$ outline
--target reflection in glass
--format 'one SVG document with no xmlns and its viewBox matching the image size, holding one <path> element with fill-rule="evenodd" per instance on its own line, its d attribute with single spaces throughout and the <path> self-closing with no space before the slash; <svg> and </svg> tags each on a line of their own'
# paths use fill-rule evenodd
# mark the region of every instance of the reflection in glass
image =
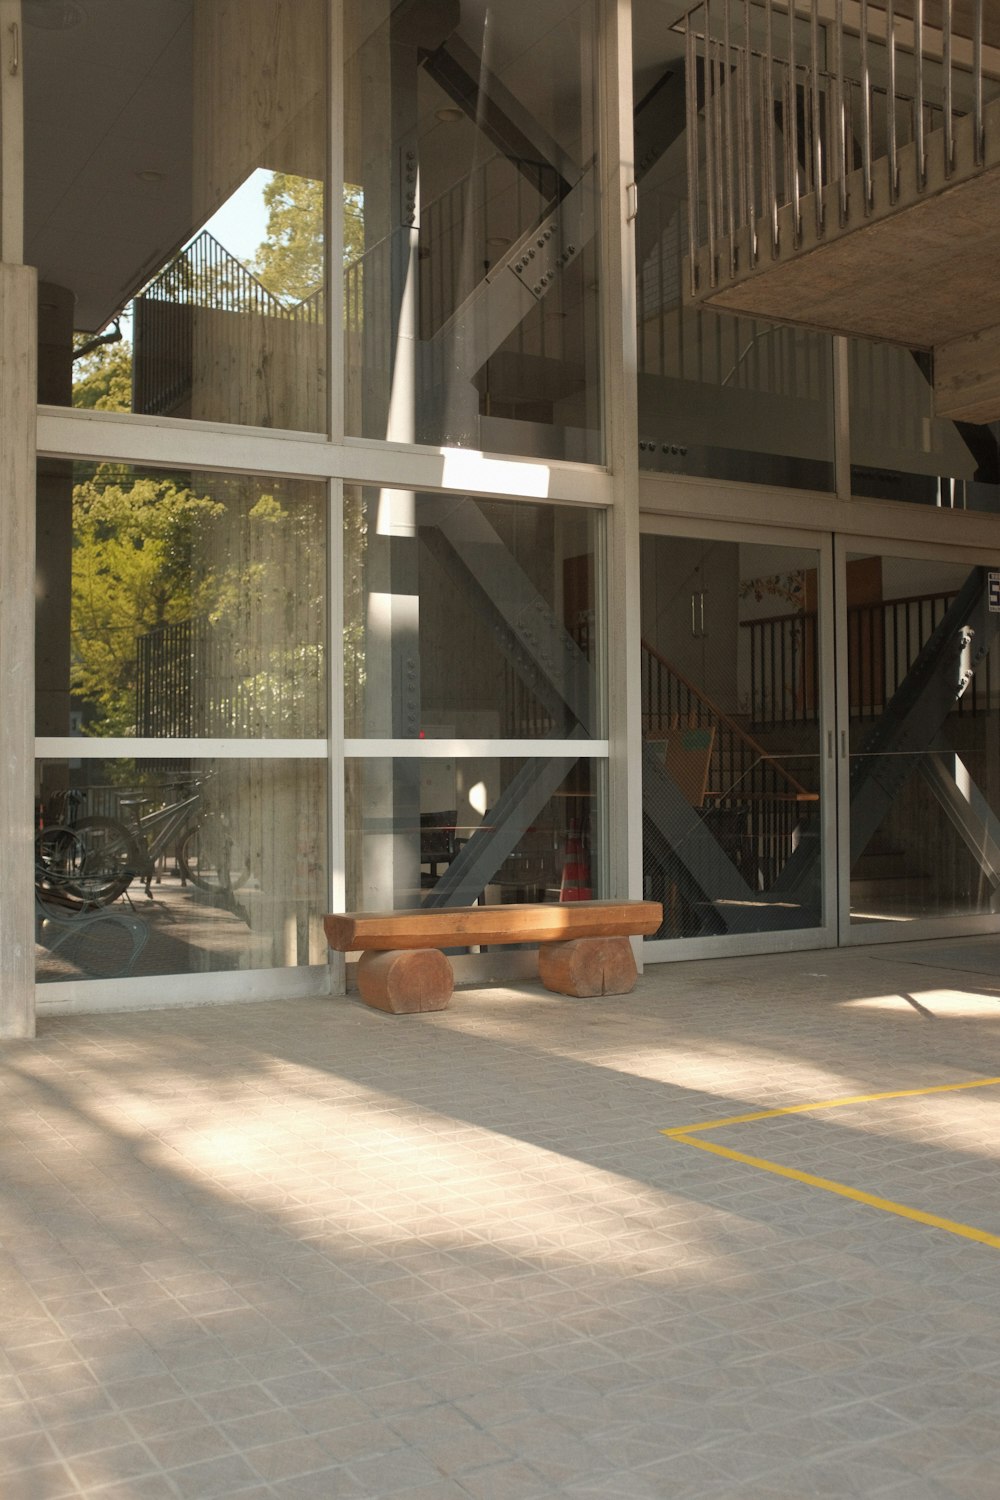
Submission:
<svg viewBox="0 0 1000 1500">
<path fill-rule="evenodd" d="M 644 883 L 646 896 L 664 903 L 664 923 L 656 938 L 692 938 L 820 926 L 823 918 L 820 801 L 820 694 L 817 616 L 817 552 L 808 549 L 647 535 L 641 541 Z"/>
<path fill-rule="evenodd" d="M 36 857 L 37 978 L 43 982 L 284 967 L 325 962 L 322 916 L 327 904 L 326 762 L 317 760 L 123 761 L 37 762 Z"/>
<path fill-rule="evenodd" d="M 593 0 L 537 0 L 531 7 L 446 3 L 417 7 L 380 0 L 349 0 L 345 6 L 346 56 L 344 125 L 348 215 L 344 298 L 348 432 L 356 436 L 595 462 L 601 460 L 595 93 L 596 32 Z"/>
<path fill-rule="evenodd" d="M 1000 423 L 982 424 L 946 419 L 935 415 L 932 356 L 925 352 L 854 338 L 849 345 L 851 460 L 851 491 L 858 496 L 905 501 L 942 508 L 993 511 L 1000 509 Z"/>
<path fill-rule="evenodd" d="M 833 486 L 833 421 L 832 342 L 828 335 L 696 307 L 689 301 L 685 260 L 688 244 L 684 34 L 665 24 L 661 0 L 637 0 L 633 7 L 635 127 L 635 155 L 639 211 L 636 224 L 638 349 L 639 463 L 647 470 L 828 490 Z"/>
<path fill-rule="evenodd" d="M 595 583 L 595 548 L 600 518 L 582 509 L 369 489 L 348 491 L 345 498 L 346 722 L 348 736 L 424 738 L 534 738 L 601 735 L 595 666 L 599 637 Z"/>
<path fill-rule="evenodd" d="M 850 781 L 851 921 L 856 924 L 996 912 L 1000 899 L 1000 569 L 888 556 L 855 555 L 847 560 L 847 646 L 850 713 Z"/>
<path fill-rule="evenodd" d="M 603 841 L 597 793 L 599 777 L 591 761 L 569 757 L 522 760 L 486 757 L 437 759 L 351 760 L 346 765 L 348 871 L 347 908 L 376 911 L 420 906 L 552 902 L 598 898 Z"/>
<path fill-rule="evenodd" d="M 238 3 L 102 0 L 77 8 L 71 32 L 41 26 L 39 5 L 25 7 L 25 257 L 40 273 L 40 398 L 44 403 L 325 432 L 325 193 L 327 143 L 326 0 L 242 0 Z"/>
<path fill-rule="evenodd" d="M 296 738 L 324 737 L 326 732 L 326 487 L 320 483 L 235 475 L 149 470 L 118 464 L 78 465 L 43 460 L 38 479 L 39 597 L 37 641 L 38 733 L 45 735 Z"/>
</svg>

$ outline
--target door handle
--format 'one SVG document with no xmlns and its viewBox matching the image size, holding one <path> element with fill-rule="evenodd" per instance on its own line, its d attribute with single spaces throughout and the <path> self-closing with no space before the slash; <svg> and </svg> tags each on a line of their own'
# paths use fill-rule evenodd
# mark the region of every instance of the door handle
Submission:
<svg viewBox="0 0 1000 1500">
<path fill-rule="evenodd" d="M 700 611 L 700 633 L 702 638 L 707 638 L 707 633 L 705 623 L 705 590 L 702 590 L 699 595 Z"/>
</svg>

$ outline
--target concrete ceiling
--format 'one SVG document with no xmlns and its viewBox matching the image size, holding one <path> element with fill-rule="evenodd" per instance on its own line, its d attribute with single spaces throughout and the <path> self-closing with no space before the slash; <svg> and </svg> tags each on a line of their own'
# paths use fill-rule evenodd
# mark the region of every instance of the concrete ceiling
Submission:
<svg viewBox="0 0 1000 1500">
<path fill-rule="evenodd" d="M 197 226 L 191 222 L 192 101 L 191 90 L 192 0 L 74 0 L 58 10 L 77 22 L 63 29 L 46 25 L 52 0 L 24 0 L 25 158 L 25 260 L 39 269 L 40 278 L 71 289 L 77 297 L 76 326 L 89 332 L 103 327 L 135 290 Z"/>
<path fill-rule="evenodd" d="M 25 257 L 45 281 L 71 289 L 76 298 L 76 327 L 81 331 L 99 331 L 199 227 L 192 209 L 193 109 L 192 86 L 193 0 L 23 0 L 26 170 Z M 487 65 L 521 101 L 529 102 L 542 127 L 578 162 L 593 148 L 580 134 L 579 75 L 594 59 L 593 39 L 578 18 L 590 9 L 584 0 L 552 5 L 533 0 L 504 0 L 498 25 L 496 5 L 483 0 L 461 0 L 459 36 Z M 636 0 L 634 19 L 637 96 L 661 78 L 665 62 L 683 52 L 682 38 L 669 27 L 685 9 L 682 0 Z M 429 118 L 420 143 L 428 180 L 454 178 L 454 152 L 479 154 L 470 122 L 440 127 L 434 113 L 446 101 L 431 83 L 421 86 L 421 105 Z M 377 25 L 394 0 L 363 0 L 360 14 Z"/>
</svg>

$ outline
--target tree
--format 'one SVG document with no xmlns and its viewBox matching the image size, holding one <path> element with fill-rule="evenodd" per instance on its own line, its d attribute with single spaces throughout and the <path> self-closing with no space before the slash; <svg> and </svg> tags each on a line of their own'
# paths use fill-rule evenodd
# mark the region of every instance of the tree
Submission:
<svg viewBox="0 0 1000 1500">
<path fill-rule="evenodd" d="M 324 186 L 322 182 L 275 171 L 264 190 L 264 202 L 268 210 L 267 238 L 259 247 L 251 269 L 269 291 L 290 305 L 302 302 L 324 283 Z"/>
<path fill-rule="evenodd" d="M 105 344 L 75 362 L 72 402 L 75 407 L 98 410 L 128 412 L 132 410 L 132 347 L 128 340 Z"/>
<path fill-rule="evenodd" d="M 210 609 L 218 598 L 221 583 L 205 560 L 212 554 L 204 542 L 213 523 L 226 506 L 179 486 L 170 479 L 128 475 L 101 466 L 91 478 L 73 487 L 74 543 L 72 594 L 72 690 L 90 705 L 102 734 L 129 734 L 135 729 L 135 676 L 138 636 L 164 624 L 180 621 Z"/>
<path fill-rule="evenodd" d="M 302 302 L 323 284 L 325 255 L 324 186 L 321 182 L 284 173 L 274 173 L 264 191 L 264 202 L 268 209 L 267 238 L 258 248 L 251 270 L 271 293 L 289 305 Z M 361 258 L 364 248 L 363 193 L 359 186 L 344 184 L 344 266 L 349 266 Z"/>
</svg>

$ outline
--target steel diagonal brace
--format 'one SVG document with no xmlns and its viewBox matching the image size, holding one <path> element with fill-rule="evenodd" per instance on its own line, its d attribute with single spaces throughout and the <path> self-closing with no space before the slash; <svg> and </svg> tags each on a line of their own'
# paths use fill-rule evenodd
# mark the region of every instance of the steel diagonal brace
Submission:
<svg viewBox="0 0 1000 1500">
<path fill-rule="evenodd" d="M 754 927 L 787 925 L 788 909 L 771 914 L 761 909 L 768 899 L 749 886 L 709 827 L 681 791 L 665 767 L 659 747 L 651 742 L 643 745 L 643 814 L 647 829 L 647 840 L 667 867 L 670 878 L 676 880 L 693 906 L 707 907 L 718 931 L 746 930 L 748 908 L 755 909 Z"/>
<path fill-rule="evenodd" d="M 853 762 L 850 777 L 850 847 L 852 864 L 862 855 L 908 777 L 919 768 L 928 750 L 933 747 L 948 717 L 969 686 L 977 666 L 989 650 L 1000 626 L 1000 614 L 989 609 L 986 569 L 974 568 L 874 725 Z M 820 875 L 818 824 L 813 826 L 815 836 L 803 841 L 786 864 L 774 886 L 776 892 L 801 892 L 818 886 Z"/>
<path fill-rule="evenodd" d="M 939 750 L 920 758 L 919 769 L 922 777 L 933 793 L 994 891 L 1000 887 L 1000 822 L 969 774 L 960 756 L 953 751 Z M 948 761 L 952 762 L 953 770 L 949 770 Z"/>
<path fill-rule="evenodd" d="M 596 170 L 592 165 L 563 199 L 509 249 L 428 343 L 430 381 L 448 374 L 449 381 L 471 381 L 491 357 L 516 330 L 534 306 L 541 302 L 596 233 L 598 184 Z"/>
<path fill-rule="evenodd" d="M 444 499 L 419 513 L 422 521 L 420 535 L 439 563 L 466 593 L 472 588 L 475 601 L 488 616 L 497 641 L 522 680 L 554 718 L 559 734 L 581 732 L 590 737 L 596 733 L 592 665 L 473 500 L 463 499 L 456 504 Z"/>
<path fill-rule="evenodd" d="M 977 666 L 989 650 L 1000 626 L 1000 615 L 988 609 L 987 570 L 975 567 L 923 648 L 861 748 L 851 772 L 851 859 L 859 858 L 886 815 L 891 804 L 928 749 L 933 746 L 948 717 L 969 686 Z"/>
<path fill-rule="evenodd" d="M 573 758 L 531 758 L 523 764 L 487 815 L 488 821 L 475 831 L 423 902 L 426 907 L 446 907 L 468 905 L 476 901 L 564 780 L 576 762 Z"/>
</svg>

